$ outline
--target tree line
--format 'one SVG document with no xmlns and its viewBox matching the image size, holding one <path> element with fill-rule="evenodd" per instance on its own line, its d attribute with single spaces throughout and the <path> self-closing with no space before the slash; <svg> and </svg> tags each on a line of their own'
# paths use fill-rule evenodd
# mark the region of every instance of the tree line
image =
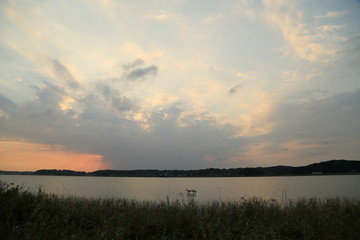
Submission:
<svg viewBox="0 0 360 240">
<path fill-rule="evenodd" d="M 91 172 L 66 170 L 46 169 L 38 170 L 31 173 L 34 175 L 47 175 L 70 176 L 100 176 L 123 177 L 226 177 L 249 176 L 280 176 L 303 175 L 336 174 L 360 174 L 360 161 L 352 160 L 331 160 L 329 161 L 321 162 L 299 167 L 287 166 L 257 167 L 251 168 L 252 167 L 244 168 L 231 168 L 227 169 L 223 168 L 211 168 L 195 170 L 165 170 L 151 169 L 129 170 L 114 170 L 110 169 L 104 170 L 99 170 Z"/>
</svg>

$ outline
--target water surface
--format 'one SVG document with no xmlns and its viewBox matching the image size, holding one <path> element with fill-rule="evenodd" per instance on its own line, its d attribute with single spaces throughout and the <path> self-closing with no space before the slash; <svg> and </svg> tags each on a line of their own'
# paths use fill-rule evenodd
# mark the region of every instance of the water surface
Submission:
<svg viewBox="0 0 360 240">
<path fill-rule="evenodd" d="M 217 200 L 237 200 L 243 197 L 260 197 L 264 199 L 273 199 L 282 200 L 285 196 L 285 191 L 287 199 L 296 199 L 300 197 L 313 197 L 322 198 L 337 197 L 360 198 L 360 175 L 312 176 L 268 177 L 239 177 L 217 178 L 152 178 L 148 177 L 144 178 L 138 177 L 86 177 L 64 176 L 44 176 L 22 175 L 0 175 L 0 180 L 29 188 L 35 190 L 40 187 L 47 193 L 53 193 L 66 196 L 73 195 L 83 197 L 117 197 L 141 200 L 165 200 L 168 198 L 171 200 L 180 200 L 188 198 L 186 193 L 186 189 L 196 189 L 197 193 L 195 199 L 200 201 Z"/>
</svg>

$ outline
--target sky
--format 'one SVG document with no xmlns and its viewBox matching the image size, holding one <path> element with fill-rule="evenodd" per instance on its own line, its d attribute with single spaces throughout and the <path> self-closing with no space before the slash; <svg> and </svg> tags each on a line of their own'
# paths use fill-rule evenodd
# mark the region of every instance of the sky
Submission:
<svg viewBox="0 0 360 240">
<path fill-rule="evenodd" d="M 0 170 L 34 171 L 40 169 L 67 169 L 89 171 L 101 169 L 180 169 L 229 168 L 282 165 L 298 166 L 334 159 L 360 159 L 360 0 L 301 0 L 297 1 L 277 0 L 135 0 L 131 1 L 119 0 L 1 0 L 0 8 Z"/>
</svg>

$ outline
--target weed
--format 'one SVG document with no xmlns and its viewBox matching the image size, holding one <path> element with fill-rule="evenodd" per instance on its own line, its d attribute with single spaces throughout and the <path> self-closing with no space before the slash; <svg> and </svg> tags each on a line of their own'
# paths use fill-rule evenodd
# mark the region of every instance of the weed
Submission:
<svg viewBox="0 0 360 240">
<path fill-rule="evenodd" d="M 161 202 L 111 198 L 105 199 L 94 199 L 46 194 L 40 189 L 35 192 L 10 184 L 0 182 L 0 239 L 88 239 L 190 239 L 351 239 L 357 239 L 360 234 L 360 201 L 356 199 L 344 199 L 336 198 L 321 200 L 315 198 L 279 203 L 274 200 L 265 200 L 258 198 L 244 198 L 238 201 L 225 202 L 213 201 L 202 203 L 196 202 L 194 199 L 170 202 L 168 198 Z"/>
</svg>

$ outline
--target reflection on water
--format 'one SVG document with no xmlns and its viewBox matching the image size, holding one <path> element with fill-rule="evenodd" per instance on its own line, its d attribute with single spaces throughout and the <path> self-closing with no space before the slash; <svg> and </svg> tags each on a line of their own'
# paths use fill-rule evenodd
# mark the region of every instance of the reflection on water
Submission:
<svg viewBox="0 0 360 240">
<path fill-rule="evenodd" d="M 190 197 L 198 201 L 219 200 L 236 200 L 246 197 L 260 197 L 264 199 L 271 199 L 284 200 L 285 194 L 287 199 L 296 199 L 300 197 L 315 197 L 319 198 L 336 197 L 360 198 L 360 175 L 334 176 L 306 176 L 284 177 L 246 177 L 212 178 L 143 178 L 97 177 L 44 176 L 8 175 L 0 175 L 0 181 L 12 182 L 18 185 L 23 185 L 28 188 L 35 189 L 41 186 L 45 192 L 68 196 L 72 195 L 84 197 L 119 197 L 142 200 L 182 200 Z"/>
</svg>

